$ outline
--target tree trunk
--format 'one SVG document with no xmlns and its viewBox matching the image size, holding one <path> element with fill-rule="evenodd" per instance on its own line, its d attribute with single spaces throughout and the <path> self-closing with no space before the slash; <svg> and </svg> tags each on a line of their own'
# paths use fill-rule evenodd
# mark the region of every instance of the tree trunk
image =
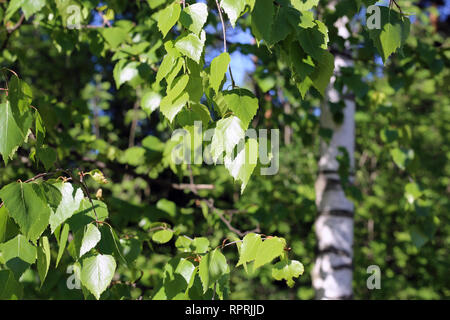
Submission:
<svg viewBox="0 0 450 320">
<path fill-rule="evenodd" d="M 343 98 L 339 92 L 333 88 L 335 77 L 334 75 L 327 91 L 325 102 L 321 110 L 320 121 L 322 128 L 327 128 L 333 130 L 333 135 L 329 144 L 321 140 L 321 154 L 319 162 L 319 174 L 315 185 L 316 195 L 316 203 L 318 210 L 318 216 L 315 223 L 315 228 L 318 245 L 318 251 L 312 275 L 313 286 L 316 293 L 316 299 L 351 299 L 353 295 L 352 287 L 353 267 L 352 261 L 353 257 L 353 218 L 354 206 L 346 197 L 338 174 L 339 164 L 335 157 L 339 154 L 338 147 L 344 147 L 348 152 L 350 164 L 350 172 L 353 173 L 354 161 L 354 148 L 355 134 L 354 123 L 355 103 L 352 98 Z M 344 117 L 343 122 L 339 125 L 334 122 L 328 102 L 337 102 L 344 99 L 345 107 L 343 111 Z M 335 55 L 335 74 L 339 73 L 340 67 L 352 65 L 341 56 Z"/>
</svg>

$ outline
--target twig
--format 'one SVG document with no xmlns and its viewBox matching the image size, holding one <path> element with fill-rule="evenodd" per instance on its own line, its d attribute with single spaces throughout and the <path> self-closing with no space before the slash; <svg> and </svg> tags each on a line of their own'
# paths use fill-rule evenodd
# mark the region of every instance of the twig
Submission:
<svg viewBox="0 0 450 320">
<path fill-rule="evenodd" d="M 213 199 L 203 199 L 203 200 L 211 211 L 216 213 L 219 217 L 225 224 L 228 228 L 228 229 L 237 234 L 241 237 L 245 236 L 248 233 L 253 231 L 243 232 L 236 228 L 231 225 L 231 221 L 226 219 L 223 215 L 223 212 L 227 213 L 227 211 L 222 212 L 216 208 L 215 208 Z M 194 182 L 194 179 L 191 167 L 189 163 L 188 167 L 190 182 L 190 184 L 185 186 L 189 189 L 196 195 L 198 195 L 198 189 Z M 254 231 L 259 232 L 259 224 L 256 229 Z M 235 212 L 231 210 L 231 211 L 228 212 L 232 214 Z"/>
<path fill-rule="evenodd" d="M 22 24 L 25 18 L 25 16 L 26 15 L 22 14 L 19 20 L 15 25 L 10 28 L 7 28 L 7 32 L 10 33 L 11 33 L 18 29 Z"/>
<path fill-rule="evenodd" d="M 215 281 L 214 284 L 213 293 L 212 300 L 215 300 L 216 289 L 217 281 Z"/>
<path fill-rule="evenodd" d="M 130 129 L 129 140 L 129 148 L 133 147 L 135 142 L 135 137 L 137 126 L 138 119 L 137 114 L 137 113 L 139 106 L 139 100 L 136 100 L 133 107 L 133 117 Z"/>
<path fill-rule="evenodd" d="M 86 184 L 85 185 L 84 178 L 83 180 L 84 175 L 83 171 L 78 168 L 80 179 L 79 181 L 82 188 L 84 192 L 88 198 L 91 204 L 95 216 L 97 227 L 99 223 L 98 215 L 97 215 L 93 201 L 89 193 L 89 191 Z M 69 173 L 74 181 L 75 181 L 74 177 Z"/>
<path fill-rule="evenodd" d="M 0 49 L 0 51 L 2 51 L 7 48 L 7 44 L 12 33 L 19 28 L 22 24 L 25 18 L 25 16 L 23 13 L 19 20 L 13 27 L 5 29 L 7 30 L 7 32 L 6 37 L 3 42 L 2 46 Z"/>
<path fill-rule="evenodd" d="M 215 189 L 215 186 L 211 184 L 193 184 L 195 185 L 189 184 L 172 184 L 172 186 L 174 189 L 181 190 L 190 189 L 191 191 L 193 187 L 197 190 L 211 190 Z"/>
<path fill-rule="evenodd" d="M 218 11 L 222 26 L 223 36 L 223 40 L 224 52 L 227 52 L 227 48 L 226 31 L 225 24 L 223 18 L 221 10 L 222 10 L 218 0 L 215 0 L 216 3 Z M 230 76 L 231 80 L 233 89 L 235 87 L 235 83 L 232 72 L 231 67 L 230 65 L 229 68 Z"/>
<path fill-rule="evenodd" d="M 148 232 L 151 232 L 159 230 L 168 230 L 174 232 L 174 230 L 164 225 L 165 226 L 160 226 L 149 229 Z"/>
<path fill-rule="evenodd" d="M 217 214 L 221 221 L 226 225 L 229 230 L 235 233 L 241 237 L 242 237 L 249 233 L 254 232 L 260 232 L 260 228 L 259 223 L 256 228 L 252 230 L 243 232 L 233 226 L 232 226 L 231 222 L 224 217 L 222 212 L 214 206 L 214 202 L 212 198 L 208 200 L 204 199 L 203 201 L 207 204 L 208 208 L 213 212 Z"/>
<path fill-rule="evenodd" d="M 401 15 L 403 16 L 403 12 L 402 12 L 401 8 L 396 1 L 397 0 L 390 0 L 390 2 L 389 6 L 390 8 L 393 2 L 395 5 L 399 10 Z"/>
<path fill-rule="evenodd" d="M 23 183 L 27 183 L 32 182 L 40 178 L 43 178 L 50 175 L 53 175 L 60 172 L 64 172 L 66 171 L 62 169 L 58 169 L 56 170 L 51 172 L 45 173 L 40 173 L 35 176 L 24 181 L 18 180 L 19 181 Z M 4 204 L 4 202 L 1 202 L 0 205 L 0 209 Z"/>
<path fill-rule="evenodd" d="M 110 22 L 105 16 L 102 12 L 98 11 L 98 12 L 101 17 L 103 21 L 102 26 L 104 27 L 106 25 L 109 27 L 111 27 L 111 23 Z"/>
</svg>

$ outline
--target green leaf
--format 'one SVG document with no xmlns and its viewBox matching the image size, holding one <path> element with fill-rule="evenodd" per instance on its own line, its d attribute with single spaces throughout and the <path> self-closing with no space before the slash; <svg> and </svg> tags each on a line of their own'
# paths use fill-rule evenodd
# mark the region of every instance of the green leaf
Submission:
<svg viewBox="0 0 450 320">
<path fill-rule="evenodd" d="M 303 264 L 296 260 L 292 260 L 290 261 L 281 261 L 275 264 L 272 270 L 272 275 L 275 280 L 279 280 L 286 279 L 288 287 L 292 287 L 295 283 L 293 279 L 298 277 L 303 274 L 304 270 Z"/>
<path fill-rule="evenodd" d="M 131 239 L 121 239 L 119 240 L 121 248 L 122 248 L 122 254 L 127 263 L 129 264 L 133 262 L 138 258 L 141 253 L 142 249 L 142 241 L 137 240 L 139 239 L 129 238 Z"/>
<path fill-rule="evenodd" d="M 95 296 L 97 300 L 100 299 L 101 294 L 106 290 L 110 283 L 114 275 L 116 267 L 116 263 L 114 259 L 111 255 L 103 255 L 99 254 L 99 255 L 88 257 L 82 259 L 81 266 L 80 279 L 83 285 Z"/>
<path fill-rule="evenodd" d="M 164 38 L 170 30 L 176 23 L 180 17 L 181 9 L 180 5 L 177 3 L 173 3 L 173 4 L 160 11 L 158 15 L 158 21 L 157 25 L 159 30 L 162 32 Z"/>
<path fill-rule="evenodd" d="M 155 111 L 160 105 L 161 99 L 161 95 L 151 90 L 148 90 L 144 92 L 144 93 L 141 100 L 141 108 L 146 112 L 147 116 L 150 116 L 154 110 Z"/>
<path fill-rule="evenodd" d="M 184 249 L 183 252 L 194 252 L 198 254 L 202 254 L 207 252 L 209 249 L 210 243 L 208 239 L 204 237 L 197 237 L 192 240 L 184 236 L 179 236 L 175 244 L 177 248 Z"/>
<path fill-rule="evenodd" d="M 167 264 L 164 266 L 163 275 L 163 285 L 161 289 L 153 298 L 154 300 L 169 299 L 175 299 L 179 298 L 185 299 L 184 293 L 188 288 L 190 284 L 193 280 L 195 276 L 197 268 L 188 259 L 176 257 L 169 260 Z"/>
<path fill-rule="evenodd" d="M 55 211 L 61 202 L 62 200 L 62 195 L 59 189 L 52 184 L 45 181 L 42 181 L 40 184 L 44 193 L 44 199 L 52 210 Z"/>
<path fill-rule="evenodd" d="M 11 0 L 9 4 L 6 12 L 6 16 L 5 20 L 9 20 L 11 16 L 21 8 L 24 14 L 26 19 L 29 19 L 29 17 L 40 10 L 45 4 L 45 0 Z"/>
<path fill-rule="evenodd" d="M 129 62 L 126 60 L 120 60 L 115 66 L 113 71 L 114 79 L 118 89 L 122 84 L 127 83 L 131 85 L 131 86 L 135 86 L 143 82 L 142 78 L 143 79 L 148 70 L 146 65 L 136 61 Z"/>
<path fill-rule="evenodd" d="M 314 59 L 320 62 L 324 58 L 324 54 L 326 51 L 328 38 L 327 33 L 327 29 L 322 29 L 320 24 L 316 24 L 313 28 L 300 28 L 297 32 L 297 38 L 300 44 L 304 51 Z"/>
<path fill-rule="evenodd" d="M 16 221 L 20 228 L 22 233 L 29 239 L 33 241 L 39 238 L 48 225 L 51 212 L 50 208 L 47 204 L 41 186 L 36 183 L 29 183 L 15 182 L 3 187 L 0 191 L 0 196 L 3 200 L 5 205 L 9 212 L 11 217 Z"/>
<path fill-rule="evenodd" d="M 6 11 L 4 20 L 7 21 L 11 18 L 13 14 L 19 10 L 25 0 L 11 0 L 9 3 L 9 4 Z"/>
<path fill-rule="evenodd" d="M 247 129 L 251 121 L 256 114 L 258 107 L 258 100 L 249 90 L 241 88 L 223 92 L 223 98 L 227 106 L 241 121 L 244 129 Z"/>
<path fill-rule="evenodd" d="M 128 39 L 128 34 L 126 30 L 122 28 L 116 27 L 109 27 L 107 28 L 102 28 L 98 29 L 101 34 L 105 39 L 112 49 L 115 49 L 123 43 Z"/>
<path fill-rule="evenodd" d="M 381 14 L 381 29 L 376 28 L 369 30 L 369 35 L 382 58 L 384 63 L 390 55 L 400 49 L 405 42 L 409 34 L 410 28 L 410 22 L 408 17 L 403 17 L 400 13 L 383 6 L 379 6 Z"/>
<path fill-rule="evenodd" d="M 63 254 L 66 247 L 67 242 L 70 228 L 68 224 L 66 222 L 63 227 L 60 235 L 59 242 L 59 246 L 56 263 L 56 267 L 57 267 L 61 259 Z"/>
<path fill-rule="evenodd" d="M 100 221 L 104 221 L 108 216 L 108 210 L 106 204 L 101 201 L 97 200 L 93 200 L 93 205 L 91 203 L 88 199 L 85 198 L 81 201 L 79 209 L 67 220 L 67 222 L 74 233 L 78 231 L 85 226 L 96 221 L 96 220 Z M 93 206 L 95 208 L 95 213 L 94 211 Z M 95 215 L 96 212 L 97 218 Z"/>
<path fill-rule="evenodd" d="M 410 236 L 412 241 L 415 246 L 419 249 L 427 243 L 429 239 L 419 227 L 413 226 L 410 231 Z"/>
<path fill-rule="evenodd" d="M 202 31 L 199 38 L 196 34 L 190 33 L 185 35 L 179 36 L 174 46 L 184 55 L 190 58 L 196 62 L 200 64 L 200 59 L 202 55 L 204 45 L 206 37 L 205 33 L 206 32 Z"/>
<path fill-rule="evenodd" d="M 93 169 L 95 170 L 92 170 L 87 173 L 86 174 L 90 175 L 95 182 L 99 184 L 107 184 L 108 182 L 104 175 L 102 171 L 98 169 Z"/>
<path fill-rule="evenodd" d="M 53 167 L 56 162 L 57 158 L 57 154 L 55 149 L 45 145 L 38 148 L 36 154 L 39 159 L 44 166 L 47 171 L 48 171 Z"/>
<path fill-rule="evenodd" d="M 216 249 L 209 253 L 208 253 L 202 257 L 199 266 L 199 274 L 203 287 L 203 292 L 205 293 L 211 285 L 215 282 L 223 275 L 228 272 L 228 267 L 225 256 L 217 249 Z"/>
<path fill-rule="evenodd" d="M 316 63 L 316 68 L 310 76 L 313 85 L 323 96 L 326 88 L 329 83 L 334 70 L 334 56 L 327 51 L 323 51 L 320 59 Z"/>
<path fill-rule="evenodd" d="M 179 20 L 183 26 L 198 36 L 207 20 L 208 12 L 207 5 L 203 3 L 196 3 L 187 7 L 181 12 Z"/>
<path fill-rule="evenodd" d="M 225 156 L 224 161 L 225 166 L 228 170 L 233 178 L 242 182 L 241 187 L 241 194 L 243 193 L 250 178 L 257 164 L 258 154 L 258 143 L 256 139 L 251 138 L 247 140 L 244 146 L 240 151 L 238 148 L 238 154 L 234 159 L 228 154 Z"/>
<path fill-rule="evenodd" d="M 156 82 L 159 83 L 163 79 L 173 70 L 174 66 L 178 63 L 179 59 L 178 57 L 173 57 L 172 55 L 168 54 L 166 55 L 165 55 L 158 69 L 158 71 L 156 77 Z"/>
<path fill-rule="evenodd" d="M 41 287 L 44 282 L 48 272 L 50 265 L 51 259 L 51 255 L 50 246 L 48 238 L 44 236 L 39 241 L 39 246 L 37 249 L 37 267 L 39 276 L 41 283 Z"/>
<path fill-rule="evenodd" d="M 35 112 L 35 122 L 36 140 L 38 145 L 42 145 L 43 143 L 44 138 L 46 134 L 46 129 L 44 125 L 44 122 L 40 114 L 36 109 Z"/>
<path fill-rule="evenodd" d="M 315 64 L 310 56 L 306 54 L 300 45 L 297 41 L 291 43 L 290 50 L 290 65 L 296 77 L 298 82 L 304 81 L 314 70 Z"/>
<path fill-rule="evenodd" d="M 167 1 L 165 0 L 147 0 L 148 3 L 151 9 L 154 9 L 163 4 Z"/>
<path fill-rule="evenodd" d="M 196 103 L 200 103 L 200 101 L 204 93 L 202 80 L 204 80 L 199 76 L 197 76 L 190 74 L 188 83 L 185 90 L 188 93 L 190 102 Z"/>
<path fill-rule="evenodd" d="M 23 143 L 27 139 L 29 132 L 29 126 L 28 128 L 14 118 L 13 113 L 10 102 L 6 100 L 6 102 L 0 104 L 0 153 L 6 166 L 8 159 L 12 159 L 13 156 L 16 151 Z"/>
<path fill-rule="evenodd" d="M 209 240 L 207 238 L 203 237 L 197 237 L 193 239 L 194 252 L 200 254 L 205 253 L 208 251 L 210 244 Z"/>
<path fill-rule="evenodd" d="M 172 41 L 168 41 L 165 46 L 168 53 L 164 56 L 163 60 L 160 65 L 156 76 L 156 82 L 158 83 L 164 78 L 170 74 L 174 69 L 175 68 L 179 70 L 175 73 L 179 73 L 178 72 L 181 68 L 183 62 L 180 58 L 179 60 L 180 55 L 178 51 L 179 50 L 174 49 Z M 178 65 L 180 69 L 177 68 Z M 169 82 L 168 85 L 170 85 Z"/>
<path fill-rule="evenodd" d="M 228 154 L 231 154 L 236 145 L 243 139 L 245 138 L 244 126 L 242 122 L 237 116 L 232 116 L 227 118 L 219 120 L 216 125 L 214 133 L 211 144 L 211 149 L 212 157 L 215 163 L 216 163 L 224 151 Z"/>
<path fill-rule="evenodd" d="M 399 132 L 400 131 L 396 130 L 385 129 L 380 132 L 380 136 L 383 142 L 387 143 L 391 143 L 397 140 L 399 136 Z"/>
<path fill-rule="evenodd" d="M 221 85 L 227 71 L 228 66 L 231 60 L 229 55 L 227 52 L 223 52 L 218 56 L 213 59 L 211 63 L 210 74 L 210 82 L 211 86 L 216 93 L 219 91 Z"/>
<path fill-rule="evenodd" d="M 51 229 L 53 234 L 56 229 L 59 226 L 72 216 L 80 207 L 81 201 L 83 200 L 84 196 L 81 188 L 74 189 L 71 183 L 63 182 L 55 184 L 55 185 L 61 193 L 62 197 L 61 201 L 55 212 L 52 212 L 49 220 Z"/>
<path fill-rule="evenodd" d="M 422 194 L 422 192 L 417 184 L 413 182 L 409 183 L 405 186 L 405 197 L 407 198 L 408 202 L 412 204 L 416 200 L 420 198 Z"/>
<path fill-rule="evenodd" d="M 32 121 L 32 113 L 30 108 L 32 100 L 32 91 L 29 85 L 25 82 L 14 75 L 10 80 L 9 85 L 8 98 L 11 104 L 11 107 L 15 118 L 20 124 L 23 131 L 27 128 L 31 127 Z M 26 125 L 21 122 L 26 122 Z"/>
<path fill-rule="evenodd" d="M 268 42 L 271 45 L 275 44 L 285 39 L 292 31 L 291 24 L 287 23 L 289 16 L 289 12 L 290 8 L 286 7 L 277 7 L 274 16 L 274 21 L 272 29 L 270 38 Z"/>
<path fill-rule="evenodd" d="M 284 253 L 284 249 L 286 244 L 284 239 L 277 237 L 272 237 L 265 240 L 259 248 L 255 261 L 254 266 L 255 270 L 261 266 L 271 262 L 274 259 L 280 256 Z"/>
<path fill-rule="evenodd" d="M 185 89 L 187 85 L 189 80 L 189 76 L 185 74 L 176 79 L 171 87 L 167 89 L 167 96 L 170 101 L 173 101 L 182 94 L 183 90 Z"/>
<path fill-rule="evenodd" d="M 24 236 L 19 234 L 14 238 L 5 243 L 0 244 L 0 263 L 5 264 L 14 274 L 17 279 L 21 278 L 20 277 L 27 268 L 36 261 L 36 256 L 37 254 L 36 249 Z"/>
<path fill-rule="evenodd" d="M 180 57 L 180 58 L 177 59 L 176 63 L 169 73 L 166 77 L 165 79 L 168 87 L 171 87 L 175 78 L 178 76 L 181 70 L 185 65 L 185 60 Z"/>
<path fill-rule="evenodd" d="M 190 108 L 183 108 L 180 113 L 178 113 L 176 120 L 178 124 L 182 126 L 182 127 L 195 125 L 194 124 L 195 121 L 201 121 L 205 127 L 212 119 L 209 111 L 205 105 L 196 103 L 192 103 L 194 104 L 190 104 Z"/>
<path fill-rule="evenodd" d="M 405 169 L 409 162 L 410 161 L 414 158 L 414 154 L 413 150 L 404 150 L 399 148 L 395 148 L 390 150 L 390 153 L 395 163 L 400 169 L 405 170 Z"/>
<path fill-rule="evenodd" d="M 161 104 L 160 107 L 161 112 L 163 113 L 165 117 L 169 119 L 171 123 L 175 117 L 182 109 L 185 106 L 189 99 L 189 94 L 185 92 L 171 103 L 166 100 L 163 99 Z"/>
<path fill-rule="evenodd" d="M 227 15 L 233 28 L 235 28 L 236 22 L 239 17 L 244 10 L 245 8 L 245 1 L 239 0 L 222 0 L 220 4 L 223 9 Z"/>
<path fill-rule="evenodd" d="M 24 13 L 26 19 L 29 19 L 30 15 L 31 16 L 42 9 L 45 5 L 46 4 L 46 0 L 23 0 L 22 9 Z"/>
<path fill-rule="evenodd" d="M 255 5 L 251 14 L 251 23 L 252 33 L 254 34 L 258 41 L 263 39 L 269 43 L 270 39 L 273 22 L 274 16 L 274 5 L 272 0 L 256 0 Z"/>
<path fill-rule="evenodd" d="M 101 238 L 101 236 L 100 232 L 97 227 L 93 224 L 89 224 L 84 228 L 84 232 L 81 244 L 79 255 L 79 257 L 81 257 L 86 253 L 88 252 L 97 245 Z"/>
<path fill-rule="evenodd" d="M 171 201 L 164 198 L 162 199 L 160 199 L 156 204 L 157 209 L 161 210 L 168 214 L 171 217 L 175 217 L 176 213 L 176 204 L 172 201 Z"/>
<path fill-rule="evenodd" d="M 309 10 L 318 5 L 319 1 L 320 0 L 291 0 L 291 5 L 292 3 L 293 7 L 300 11 L 305 11 Z"/>
<path fill-rule="evenodd" d="M 5 206 L 1 206 L 3 207 L 0 207 L 0 243 L 4 242 L 6 238 L 7 230 L 6 230 L 8 223 L 9 215 L 8 217 L 8 212 Z"/>
<path fill-rule="evenodd" d="M 185 105 L 189 99 L 189 96 L 187 92 L 183 92 L 187 85 L 189 80 L 189 75 L 183 75 L 176 79 L 172 87 L 173 88 L 168 88 L 167 94 L 161 101 L 160 110 L 171 123 L 175 117 L 181 110 Z"/>
<path fill-rule="evenodd" d="M 256 256 L 259 251 L 259 249 L 262 244 L 261 236 L 258 234 L 252 233 L 248 233 L 243 239 L 242 243 L 240 247 L 240 255 L 239 260 L 236 266 L 237 267 L 252 261 L 256 259 Z"/>
<path fill-rule="evenodd" d="M 163 244 L 168 242 L 172 239 L 173 235 L 173 231 L 169 230 L 158 230 L 160 231 L 156 231 L 152 236 L 152 241 L 157 242 L 155 243 Z"/>
<path fill-rule="evenodd" d="M 23 293 L 23 288 L 22 284 L 17 281 L 14 277 L 14 273 L 9 270 L 0 270 L 0 300 L 17 300 L 22 299 Z"/>
</svg>

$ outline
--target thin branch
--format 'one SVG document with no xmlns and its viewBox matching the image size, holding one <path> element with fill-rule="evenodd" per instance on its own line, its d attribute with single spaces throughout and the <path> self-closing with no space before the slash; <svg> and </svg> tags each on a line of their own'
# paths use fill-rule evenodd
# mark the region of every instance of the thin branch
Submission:
<svg viewBox="0 0 450 320">
<path fill-rule="evenodd" d="M 98 11 L 99 14 L 103 21 L 102 26 L 104 27 L 106 25 L 109 27 L 113 26 L 111 24 L 111 23 L 101 11 Z"/>
<path fill-rule="evenodd" d="M 224 21 L 221 10 L 223 10 L 222 9 L 218 1 L 219 0 L 215 0 L 217 7 L 218 11 L 222 26 L 223 38 L 224 53 L 225 52 L 227 52 L 227 46 L 226 33 L 226 29 Z M 233 89 L 235 87 L 235 83 L 232 72 L 231 67 L 230 65 L 229 68 L 230 76 L 231 80 Z"/>
<path fill-rule="evenodd" d="M 189 184 L 172 184 L 173 189 L 182 190 L 188 189 L 192 190 L 192 188 L 196 189 L 197 190 L 211 190 L 215 189 L 215 186 L 211 184 L 193 184 L 195 185 Z"/>
<path fill-rule="evenodd" d="M 139 100 L 136 100 L 133 107 L 133 117 L 130 129 L 129 140 L 129 142 L 128 147 L 130 148 L 134 146 L 135 141 L 135 137 L 137 126 L 138 119 L 137 114 L 137 113 L 139 106 Z"/>
<path fill-rule="evenodd" d="M 80 185 L 81 185 L 84 192 L 88 198 L 91 204 L 96 220 L 97 225 L 98 227 L 99 222 L 98 215 L 97 215 L 93 201 L 89 193 L 89 191 L 86 184 L 85 185 L 84 178 L 83 180 L 84 175 L 83 171 L 78 168 L 80 179 L 79 178 Z M 69 171 L 67 171 L 70 176 L 72 177 L 73 181 L 76 181 L 72 175 Z"/>
<path fill-rule="evenodd" d="M 50 172 L 44 173 L 40 173 L 35 176 L 24 181 L 18 180 L 19 181 L 22 183 L 27 183 L 32 182 L 40 178 L 43 178 L 50 175 L 53 175 L 60 172 L 65 172 L 65 170 L 61 169 L 57 169 L 57 170 Z M 4 202 L 1 202 L 0 205 L 0 209 L 4 204 Z"/>
<path fill-rule="evenodd" d="M 148 232 L 151 232 L 161 230 L 168 230 L 174 232 L 174 230 L 166 226 L 157 226 L 159 227 L 155 227 L 148 230 Z"/>
<path fill-rule="evenodd" d="M 0 49 L 0 51 L 2 51 L 7 48 L 7 44 L 12 33 L 19 28 L 22 24 L 25 18 L 25 16 L 23 13 L 19 20 L 13 27 L 9 28 L 6 29 L 7 32 L 6 37 L 3 42 L 2 46 Z"/>
<path fill-rule="evenodd" d="M 10 28 L 7 28 L 7 32 L 10 33 L 11 33 L 18 29 L 22 24 L 25 19 L 25 16 L 26 15 L 22 14 L 19 20 L 15 25 Z"/>
<path fill-rule="evenodd" d="M 216 289 L 217 281 L 214 282 L 213 293 L 212 300 L 215 300 Z"/>
<path fill-rule="evenodd" d="M 397 0 L 390 0 L 390 2 L 389 6 L 390 8 L 393 2 L 395 5 L 399 10 L 401 15 L 403 16 L 403 12 L 402 12 L 401 8 L 396 1 Z"/>
<path fill-rule="evenodd" d="M 259 223 L 256 228 L 252 230 L 243 232 L 233 226 L 230 221 L 226 219 L 223 215 L 223 211 L 218 209 L 214 206 L 214 200 L 212 199 L 206 200 L 208 199 L 204 199 L 203 202 L 205 202 L 210 210 L 218 215 L 219 219 L 226 225 L 229 230 L 235 233 L 241 237 L 244 237 L 246 234 L 254 232 L 260 232 L 260 228 Z"/>
</svg>

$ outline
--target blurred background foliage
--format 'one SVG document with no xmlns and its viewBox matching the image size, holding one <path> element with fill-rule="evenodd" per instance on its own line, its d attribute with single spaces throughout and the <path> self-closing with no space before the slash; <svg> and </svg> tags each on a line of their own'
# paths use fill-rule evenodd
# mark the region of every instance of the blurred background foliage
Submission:
<svg viewBox="0 0 450 320">
<path fill-rule="evenodd" d="M 18 151 L 18 155 L 9 165 L 0 167 L 0 187 L 15 180 L 33 176 L 49 167 L 64 168 L 101 169 L 110 183 L 101 186 L 90 180 L 88 188 L 108 205 L 111 225 L 120 232 L 119 236 L 130 260 L 135 260 L 137 270 L 118 269 L 119 280 L 104 298 L 154 296 L 166 263 L 178 251 L 174 240 L 165 245 L 154 245 L 144 235 L 158 222 L 168 223 L 178 232 L 209 239 L 213 246 L 220 245 L 224 239 L 236 237 L 217 214 L 200 202 L 199 198 L 212 199 L 216 208 L 240 231 L 258 229 L 262 234 L 284 236 L 291 250 L 289 254 L 304 263 L 305 273 L 292 288 L 272 279 L 269 268 L 263 268 L 249 277 L 242 268 L 231 272 L 231 299 L 313 299 L 310 274 L 315 256 L 314 222 L 316 215 L 314 184 L 316 177 L 320 138 L 329 139 L 329 132 L 319 129 L 320 96 L 313 92 L 302 100 L 283 60 L 274 60 L 267 48 L 254 46 L 248 32 L 249 22 L 245 15 L 236 29 L 228 28 L 233 70 L 237 70 L 240 86 L 251 89 L 259 98 L 260 108 L 252 124 L 253 128 L 281 129 L 280 170 L 275 176 L 253 176 L 243 195 L 223 166 L 195 166 L 191 168 L 175 166 L 169 159 L 171 147 L 167 142 L 173 129 L 159 112 L 151 112 L 143 103 L 144 94 L 157 94 L 162 89 L 155 85 L 155 70 L 164 52 L 153 14 L 164 6 L 165 0 L 135 1 L 114 0 L 102 3 L 93 0 L 81 2 L 85 9 L 85 22 L 92 24 L 102 24 L 97 9 L 102 4 L 114 25 L 129 30 L 132 40 L 124 50 L 114 50 L 95 28 L 75 32 L 66 28 L 54 28 L 62 22 L 47 19 L 52 10 L 46 8 L 11 34 L 0 32 L 0 65 L 14 70 L 33 87 L 34 105 L 38 107 L 47 128 L 47 144 L 55 152 L 44 165 L 28 159 L 28 150 L 35 152 L 32 139 Z M 355 203 L 354 272 L 354 299 L 441 299 L 450 297 L 449 260 L 450 234 L 449 216 L 450 206 L 450 94 L 450 50 L 448 35 L 448 16 L 443 3 L 401 1 L 402 10 L 414 15 L 411 34 L 401 54 L 392 56 L 383 68 L 380 58 L 373 59 L 374 48 L 360 22 L 361 14 L 348 23 L 356 65 L 343 70 L 335 86 L 349 86 L 357 102 L 356 125 L 356 163 L 354 184 L 347 184 L 346 192 Z M 34 267 L 22 276 L 26 298 L 78 299 L 83 297 L 80 290 L 67 290 L 69 256 L 65 255 L 59 267 L 50 271 L 42 289 Z M 336 12 L 326 10 L 327 1 L 321 1 L 316 13 L 327 23 L 330 33 L 331 52 L 342 50 L 344 42 L 333 25 L 339 14 L 359 1 L 340 1 Z M 221 51 L 222 40 L 216 13 L 208 16 L 206 63 Z M 116 72 L 119 61 L 139 71 L 134 78 L 117 88 Z M 381 290 L 367 290 L 368 265 L 378 265 L 382 271 Z M 212 184 L 215 189 L 198 191 L 176 188 L 179 183 L 189 184 L 192 178 L 198 184 Z M 230 248 L 223 251 L 230 263 L 237 263 L 237 252 Z M 125 283 L 140 276 L 138 269 L 144 272 L 135 288 Z M 0 15 L 4 14 L 6 4 L 0 0 Z M 338 103 L 334 108 L 338 120 L 341 107 Z M 18 20 L 19 12 L 10 20 Z M 59 10 L 56 0 L 53 10 Z"/>
</svg>

